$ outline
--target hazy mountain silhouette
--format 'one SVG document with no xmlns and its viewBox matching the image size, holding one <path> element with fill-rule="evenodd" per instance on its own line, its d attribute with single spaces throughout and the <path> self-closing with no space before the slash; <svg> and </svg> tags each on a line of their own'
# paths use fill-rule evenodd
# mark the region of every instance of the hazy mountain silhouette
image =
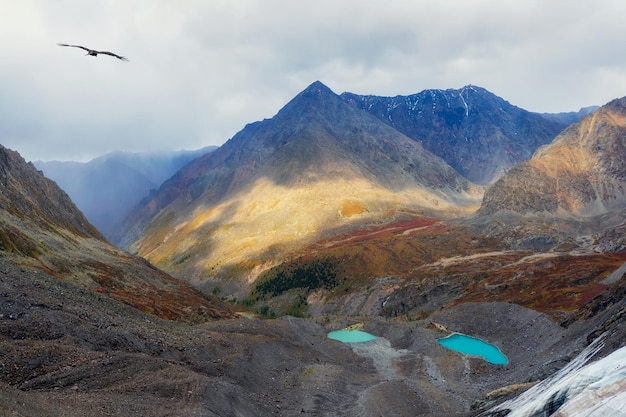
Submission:
<svg viewBox="0 0 626 417">
<path fill-rule="evenodd" d="M 162 182 L 171 176 L 191 160 L 214 150 L 217 147 L 207 147 L 196 151 L 152 152 L 141 153 L 113 152 L 87 162 L 35 161 L 35 166 L 67 192 L 77 206 L 85 215 L 106 237 L 110 238 L 115 225 L 120 223 L 129 210 L 133 207 L 153 189 L 158 188 Z"/>
</svg>

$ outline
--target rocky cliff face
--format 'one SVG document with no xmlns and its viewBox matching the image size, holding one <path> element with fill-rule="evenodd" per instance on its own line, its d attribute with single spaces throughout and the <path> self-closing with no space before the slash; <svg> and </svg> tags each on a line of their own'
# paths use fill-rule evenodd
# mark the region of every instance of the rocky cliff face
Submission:
<svg viewBox="0 0 626 417">
<path fill-rule="evenodd" d="M 228 317 L 232 314 L 216 300 L 203 295 L 188 285 L 153 267 L 142 259 L 129 255 L 106 242 L 104 238 L 85 218 L 68 197 L 56 184 L 39 173 L 32 164 L 27 164 L 19 154 L 0 146 L 0 255 L 4 259 L 19 265 L 33 266 L 47 273 L 72 283 L 77 286 L 101 293 L 164 318 L 197 321 L 220 317 Z"/>
<path fill-rule="evenodd" d="M 4 218 L 10 217 L 16 221 L 31 222 L 44 229 L 54 231 L 61 228 L 80 236 L 102 239 L 102 235 L 96 230 L 76 208 L 67 194 L 60 190 L 54 182 L 43 177 L 32 164 L 27 164 L 18 153 L 0 146 L 0 208 L 5 214 Z M 12 242 L 9 236 L 5 236 L 4 244 L 9 248 L 19 245 L 19 241 Z"/>
<path fill-rule="evenodd" d="M 495 213 L 508 211 L 523 214 L 549 213 L 554 216 L 588 218 L 602 216 L 616 220 L 614 216 L 621 217 L 621 212 L 626 206 L 626 166 L 623 161 L 626 156 L 626 99 L 622 98 L 612 101 L 578 123 L 568 128 L 557 137 L 554 142 L 539 149 L 530 160 L 512 169 L 486 192 L 479 215 L 491 215 Z"/>
<path fill-rule="evenodd" d="M 501 98 L 480 87 L 470 85 L 460 89 L 436 90 L 426 90 L 413 95 L 391 97 L 365 96 L 348 93 L 342 94 L 342 98 L 353 105 L 365 110 L 409 137 L 419 142 L 427 149 L 447 162 L 462 175 L 476 183 L 490 183 L 501 176 L 506 170 L 528 159 L 539 146 L 550 143 L 561 130 L 584 114 L 570 114 L 562 117 L 532 113 L 512 105 Z"/>
<path fill-rule="evenodd" d="M 406 136 L 366 112 L 348 104 L 324 85 L 317 81 L 293 99 L 274 118 L 249 125 L 216 151 L 192 162 L 168 181 L 144 202 L 124 228 L 117 242 L 144 256 L 159 266 L 191 280 L 205 281 L 235 268 L 239 277 L 267 262 L 274 262 L 286 253 L 310 243 L 338 230 L 353 229 L 367 223 L 389 222 L 409 213 L 446 211 L 448 216 L 470 208 L 478 201 L 481 192 L 443 161 Z"/>
</svg>

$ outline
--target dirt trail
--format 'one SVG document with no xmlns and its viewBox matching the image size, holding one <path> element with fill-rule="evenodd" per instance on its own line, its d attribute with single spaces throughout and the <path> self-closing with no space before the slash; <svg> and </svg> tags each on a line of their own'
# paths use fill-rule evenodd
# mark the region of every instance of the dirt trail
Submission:
<svg viewBox="0 0 626 417">
<path fill-rule="evenodd" d="M 448 267 L 452 265 L 474 260 L 494 257 L 522 255 L 526 253 L 521 251 L 513 250 L 505 250 L 501 251 L 495 251 L 480 253 L 464 256 L 457 256 L 439 259 L 435 262 L 428 264 L 422 266 L 424 267 Z M 544 253 L 537 253 L 521 257 L 521 258 L 516 261 L 511 263 L 511 265 L 516 265 L 524 263 L 533 262 L 540 259 L 545 259 L 554 258 L 565 255 L 577 256 L 584 255 L 579 253 L 546 252 Z M 624 267 L 624 272 L 626 272 L 626 267 Z"/>
<path fill-rule="evenodd" d="M 474 260 L 479 259 L 491 257 L 497 257 L 519 253 L 519 251 L 493 251 L 491 252 L 480 253 L 464 256 L 457 256 L 445 258 L 440 259 L 435 262 L 421 266 L 422 267 L 447 267 L 456 264 Z"/>
<path fill-rule="evenodd" d="M 358 241 L 367 240 L 376 236 L 390 233 L 405 235 L 431 228 L 438 227 L 444 224 L 442 221 L 436 221 L 429 219 L 420 218 L 416 220 L 394 223 L 380 227 L 375 228 L 354 233 L 347 236 L 343 235 L 318 244 L 320 249 L 325 249 L 334 248 L 351 242 Z"/>
</svg>

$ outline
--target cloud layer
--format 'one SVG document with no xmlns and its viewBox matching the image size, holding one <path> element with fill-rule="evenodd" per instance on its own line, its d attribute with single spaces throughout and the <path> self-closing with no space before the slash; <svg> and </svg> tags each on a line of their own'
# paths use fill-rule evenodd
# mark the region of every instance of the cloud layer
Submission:
<svg viewBox="0 0 626 417">
<path fill-rule="evenodd" d="M 428 88 L 457 88 L 474 83 L 527 110 L 541 112 L 571 111 L 626 95 L 626 54 L 622 54 L 626 28 L 622 21 L 626 13 L 626 3 L 621 1 L 539 0 L 512 2 L 485 0 L 442 0 L 334 1 L 298 2 L 286 0 L 177 1 L 153 0 L 90 2 L 75 0 L 24 0 L 0 4 L 0 132 L 0 144 L 19 151 L 28 160 L 86 160 L 112 150 L 192 149 L 224 143 L 247 123 L 272 117 L 284 104 L 313 81 L 321 80 L 337 93 L 345 91 L 389 96 L 413 94 Z M 108 56 L 86 57 L 81 49 L 56 47 L 57 41 L 111 51 L 130 58 L 128 64 Z"/>
</svg>

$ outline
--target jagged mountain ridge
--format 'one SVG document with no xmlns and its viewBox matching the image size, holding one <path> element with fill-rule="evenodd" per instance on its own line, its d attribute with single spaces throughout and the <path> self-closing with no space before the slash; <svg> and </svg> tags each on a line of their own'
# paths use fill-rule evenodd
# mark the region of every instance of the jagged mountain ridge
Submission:
<svg viewBox="0 0 626 417">
<path fill-rule="evenodd" d="M 105 237 L 110 238 L 115 227 L 134 206 L 153 189 L 157 188 L 168 178 L 190 161 L 217 148 L 207 147 L 193 151 L 159 152 L 142 153 L 114 152 L 95 158 L 87 162 L 55 161 L 35 161 L 34 165 L 48 177 L 56 182 L 69 196 L 86 217 Z"/>
<path fill-rule="evenodd" d="M 40 174 L 32 163 L 28 163 L 16 152 L 0 146 L 0 257 L 15 264 L 32 266 L 81 288 L 98 292 L 142 310 L 147 311 L 164 318 L 198 321 L 219 317 L 229 317 L 232 313 L 211 297 L 205 296 L 187 284 L 153 267 L 140 258 L 132 256 L 109 244 L 95 227 L 91 225 L 66 194 L 51 180 Z"/>
<path fill-rule="evenodd" d="M 217 268 L 216 264 L 237 258 L 237 262 L 262 262 L 337 228 L 354 227 L 354 221 L 389 221 L 407 210 L 463 210 L 480 199 L 480 191 L 443 161 L 415 142 L 368 113 L 350 105 L 320 82 L 315 82 L 293 99 L 271 119 L 250 124 L 216 151 L 193 161 L 176 174 L 144 202 L 124 228 L 117 242 L 146 257 L 157 265 L 192 279 L 206 279 L 207 269 Z"/>
<path fill-rule="evenodd" d="M 265 176 L 280 184 L 291 185 L 304 181 L 315 180 L 314 170 L 331 163 L 335 151 L 354 153 L 358 156 L 370 150 L 358 147 L 362 143 L 350 143 L 351 140 L 362 140 L 366 146 L 377 147 L 373 152 L 378 159 L 370 162 L 363 160 L 357 162 L 364 165 L 361 173 L 388 186 L 399 188 L 403 185 L 398 179 L 396 174 L 407 176 L 405 172 L 388 172 L 403 169 L 402 163 L 397 167 L 391 159 L 386 154 L 386 147 L 398 146 L 383 136 L 388 135 L 395 139 L 401 136 L 396 132 L 379 125 L 372 119 L 363 122 L 361 126 L 348 126 L 356 131 L 347 133 L 338 125 L 350 123 L 342 121 L 365 116 L 354 112 L 342 105 L 333 92 L 320 82 L 315 82 L 289 102 L 273 119 L 249 124 L 216 152 L 194 161 L 174 176 L 159 192 L 169 188 L 180 188 L 192 182 L 191 192 L 194 197 L 205 187 L 226 177 L 227 186 L 214 193 L 216 200 L 244 185 L 253 176 Z M 442 165 L 438 158 L 420 156 L 423 166 L 411 166 L 409 174 L 433 186 L 451 186 L 456 192 L 467 186 L 467 182 L 444 167 L 444 178 L 437 178 L 438 173 L 425 164 Z M 333 129 L 327 133 L 342 141 L 343 149 L 326 149 L 325 146 L 337 147 L 332 143 L 317 143 L 314 129 Z M 335 173 L 350 177 L 353 167 L 330 167 Z M 220 168 L 216 174 L 206 176 L 212 179 L 201 181 L 202 171 Z M 426 154 L 422 149 L 404 141 L 411 151 Z M 296 142 L 290 138 L 303 132 L 310 136 Z M 162 208 L 171 202 L 170 197 L 157 204 Z M 288 149 L 286 145 L 299 147 L 294 151 Z M 382 145 L 376 144 L 376 140 L 386 141 Z M 165 192 L 169 197 L 177 194 Z M 330 117 L 334 120 L 317 120 Z M 375 129 L 371 134 L 367 129 Z M 360 132 L 366 135 L 359 137 Z M 398 158 L 403 155 L 394 155 Z"/>
<path fill-rule="evenodd" d="M 626 155 L 626 97 L 612 101 L 565 130 L 550 144 L 539 149 L 530 160 L 519 165 L 512 169 L 486 192 L 481 208 L 478 212 L 479 216 L 488 216 L 500 212 L 510 212 L 522 214 L 533 214 L 548 213 L 555 216 L 576 217 L 590 217 L 615 214 L 620 215 L 626 207 L 626 166 L 624 162 Z"/>
<path fill-rule="evenodd" d="M 563 117 L 533 113 L 515 106 L 481 87 L 469 85 L 459 89 L 449 89 L 445 90 L 429 89 L 413 95 L 389 97 L 344 93 L 340 96 L 350 103 L 369 112 L 409 137 L 420 142 L 424 147 L 447 162 L 462 175 L 476 183 L 491 183 L 511 167 L 530 158 L 534 151 L 540 146 L 548 143 L 573 120 L 583 115 L 578 113 Z"/>
</svg>

